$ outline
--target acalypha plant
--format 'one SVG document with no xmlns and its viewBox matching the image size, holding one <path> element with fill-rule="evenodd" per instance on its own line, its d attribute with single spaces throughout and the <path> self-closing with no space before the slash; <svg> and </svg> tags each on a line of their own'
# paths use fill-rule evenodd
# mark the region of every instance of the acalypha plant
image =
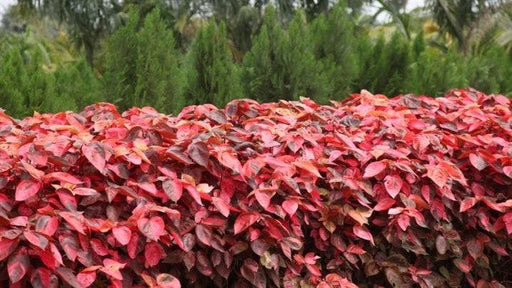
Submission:
<svg viewBox="0 0 512 288">
<path fill-rule="evenodd" d="M 453 90 L 441 98 L 407 95 L 391 98 L 363 91 L 341 102 L 319 105 L 308 99 L 261 104 L 251 100 L 235 100 L 221 110 L 209 104 L 187 107 L 176 117 L 164 115 L 149 107 L 132 109 L 120 114 L 112 104 L 102 103 L 87 107 L 79 113 L 37 114 L 19 121 L 0 112 L 0 283 L 2 287 L 259 287 L 480 287 L 504 287 L 512 285 L 511 253 L 512 247 L 512 107 L 509 99 L 501 95 L 488 95 L 472 90 Z"/>
</svg>

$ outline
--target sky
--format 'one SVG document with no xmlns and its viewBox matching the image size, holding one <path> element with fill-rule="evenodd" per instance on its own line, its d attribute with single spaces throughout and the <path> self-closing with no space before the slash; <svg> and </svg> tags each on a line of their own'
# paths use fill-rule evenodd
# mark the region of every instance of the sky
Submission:
<svg viewBox="0 0 512 288">
<path fill-rule="evenodd" d="M 409 0 L 407 6 L 407 10 L 409 11 L 419 6 L 423 5 L 424 1 L 425 0 Z M 0 14 L 2 14 L 9 5 L 16 3 L 16 0 L 0 0 Z"/>
</svg>

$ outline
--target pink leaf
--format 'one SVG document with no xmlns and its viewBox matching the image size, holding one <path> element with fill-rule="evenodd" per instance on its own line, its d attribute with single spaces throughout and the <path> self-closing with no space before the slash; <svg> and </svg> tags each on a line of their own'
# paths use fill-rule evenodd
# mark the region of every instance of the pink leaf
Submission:
<svg viewBox="0 0 512 288">
<path fill-rule="evenodd" d="M 369 232 L 367 228 L 363 226 L 362 226 L 357 225 L 353 226 L 353 231 L 355 235 L 362 239 L 370 241 L 373 245 L 375 245 L 372 234 Z"/>
<path fill-rule="evenodd" d="M 387 167 L 387 165 L 385 162 L 381 161 L 376 161 L 378 162 L 373 162 L 368 165 L 365 170 L 363 177 L 366 178 L 370 178 L 375 176 L 379 174 L 384 171 Z"/>
<path fill-rule="evenodd" d="M 130 241 L 132 233 L 130 229 L 128 227 L 124 226 L 117 226 L 112 229 L 113 234 L 117 241 L 122 245 L 127 245 Z"/>
<path fill-rule="evenodd" d="M 234 233 L 235 235 L 240 233 L 252 225 L 259 219 L 259 215 L 255 213 L 244 213 L 239 215 L 235 221 L 234 228 Z"/>
<path fill-rule="evenodd" d="M 25 179 L 27 180 L 23 180 L 17 185 L 15 195 L 15 200 L 18 201 L 24 201 L 30 198 L 35 195 L 41 190 L 42 186 L 40 181 L 33 179 Z"/>
</svg>

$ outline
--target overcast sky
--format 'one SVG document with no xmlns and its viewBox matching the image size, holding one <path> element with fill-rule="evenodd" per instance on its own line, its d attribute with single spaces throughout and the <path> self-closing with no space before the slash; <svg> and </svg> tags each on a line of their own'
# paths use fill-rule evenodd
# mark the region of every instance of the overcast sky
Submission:
<svg viewBox="0 0 512 288">
<path fill-rule="evenodd" d="M 3 13 L 8 6 L 15 3 L 17 1 L 15 0 L 0 0 L 0 14 L 4 14 Z M 407 10 L 409 10 L 409 11 L 419 6 L 423 5 L 424 1 L 425 0 L 409 0 L 407 6 Z"/>
</svg>

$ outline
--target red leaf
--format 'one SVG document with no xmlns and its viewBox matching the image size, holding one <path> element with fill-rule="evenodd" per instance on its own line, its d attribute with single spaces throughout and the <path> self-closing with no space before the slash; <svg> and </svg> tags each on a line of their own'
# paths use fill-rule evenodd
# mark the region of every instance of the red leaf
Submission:
<svg viewBox="0 0 512 288">
<path fill-rule="evenodd" d="M 170 179 L 162 183 L 162 187 L 165 193 L 169 198 L 171 200 L 175 202 L 176 202 L 181 199 L 183 191 L 183 186 L 181 182 L 177 179 Z"/>
<path fill-rule="evenodd" d="M 117 241 L 122 245 L 127 245 L 130 241 L 132 233 L 130 229 L 128 227 L 124 226 L 117 226 L 112 229 L 113 234 Z"/>
<path fill-rule="evenodd" d="M 293 216 L 297 210 L 298 208 L 298 204 L 296 201 L 292 200 L 285 200 L 282 204 L 282 206 L 286 213 L 287 213 L 291 216 Z"/>
<path fill-rule="evenodd" d="M 235 221 L 234 228 L 234 233 L 235 235 L 240 233 L 251 226 L 252 225 L 259 219 L 259 215 L 255 213 L 244 213 L 239 215 Z"/>
<path fill-rule="evenodd" d="M 76 275 L 77 280 L 82 287 L 88 287 L 92 285 L 96 279 L 97 275 L 96 271 L 87 271 L 85 272 L 83 271 L 81 272 Z"/>
<path fill-rule="evenodd" d="M 151 242 L 146 245 L 144 253 L 145 259 L 145 267 L 148 268 L 155 266 L 159 263 L 161 259 L 165 257 L 165 252 L 161 245 L 155 242 Z"/>
<path fill-rule="evenodd" d="M 467 197 L 469 198 L 466 198 L 462 201 L 461 201 L 459 213 L 460 211 L 461 213 L 466 211 L 473 207 L 477 202 L 476 198 L 472 197 Z"/>
<path fill-rule="evenodd" d="M 31 274 L 31 278 L 30 281 L 33 288 L 42 288 L 51 287 L 50 284 L 50 279 L 51 273 L 48 269 L 44 268 L 38 268 Z"/>
<path fill-rule="evenodd" d="M 468 262 L 462 259 L 454 259 L 453 261 L 455 265 L 459 268 L 459 270 L 465 273 L 469 273 L 470 272 L 472 268 L 470 264 L 466 263 Z"/>
<path fill-rule="evenodd" d="M 181 288 L 181 286 L 180 282 L 177 278 L 170 274 L 162 273 L 163 274 L 159 274 L 156 278 L 157 284 L 162 288 Z"/>
<path fill-rule="evenodd" d="M 242 172 L 242 166 L 239 160 L 229 152 L 227 151 L 223 151 L 219 153 L 218 152 L 217 158 L 221 164 L 230 169 L 231 169 L 239 174 Z"/>
<path fill-rule="evenodd" d="M 302 161 L 297 161 L 293 163 L 295 166 L 316 176 L 320 178 L 322 177 L 318 170 L 312 162 L 308 160 L 300 160 Z"/>
<path fill-rule="evenodd" d="M 271 201 L 272 195 L 268 195 L 270 194 L 268 192 L 257 189 L 255 192 L 255 197 L 259 204 L 265 209 L 267 209 L 269 206 Z"/>
<path fill-rule="evenodd" d="M 60 212 L 59 215 L 60 216 L 72 227 L 77 231 L 80 233 L 84 235 L 86 234 L 84 228 L 83 222 L 83 218 L 82 215 L 78 216 L 71 212 Z"/>
<path fill-rule="evenodd" d="M 230 208 L 229 204 L 225 202 L 225 201 L 218 197 L 212 197 L 212 202 L 217 209 L 223 216 L 228 217 L 230 213 Z"/>
<path fill-rule="evenodd" d="M 370 241 L 373 245 L 375 245 L 374 240 L 372 235 L 368 230 L 367 228 L 363 226 L 356 225 L 354 226 L 353 227 L 353 231 L 355 235 L 362 239 Z"/>
<path fill-rule="evenodd" d="M 105 267 L 100 268 L 100 272 L 101 271 L 115 279 L 119 280 L 123 280 L 123 277 L 120 271 L 120 269 L 124 268 L 126 264 L 123 264 L 119 262 L 109 258 L 105 258 L 103 261 L 103 266 Z"/>
<path fill-rule="evenodd" d="M 191 159 L 198 164 L 204 167 L 208 167 L 208 161 L 210 153 L 209 152 L 207 145 L 203 142 L 196 142 L 189 145 L 187 151 L 190 156 Z"/>
<path fill-rule="evenodd" d="M 60 201 L 66 209 L 67 209 L 71 211 L 75 211 L 77 210 L 77 206 L 78 204 L 76 198 L 66 189 L 58 189 L 57 192 L 56 192 L 58 196 Z"/>
<path fill-rule="evenodd" d="M 396 202 L 394 199 L 389 198 L 385 198 L 383 199 L 378 201 L 377 205 L 372 209 L 375 211 L 386 211 L 393 206 Z"/>
<path fill-rule="evenodd" d="M 512 178 L 512 166 L 506 166 L 502 168 L 504 169 L 503 170 L 504 174 L 510 178 Z"/>
<path fill-rule="evenodd" d="M 57 231 L 58 225 L 58 218 L 56 217 L 51 217 L 46 215 L 42 215 L 37 218 L 37 220 L 35 226 L 35 230 L 38 232 L 48 236 L 53 236 L 56 231 Z"/>
<path fill-rule="evenodd" d="M 506 230 L 509 235 L 512 234 L 512 212 L 509 212 L 504 215 L 503 216 L 502 218 L 505 225 Z"/>
<path fill-rule="evenodd" d="M 17 186 L 15 194 L 15 200 L 18 201 L 24 201 L 30 198 L 35 195 L 41 190 L 42 186 L 40 181 L 32 179 L 25 179 L 27 180 L 22 180 Z"/>
<path fill-rule="evenodd" d="M 16 249 L 18 245 L 19 241 L 17 238 L 12 240 L 7 238 L 4 238 L 0 240 L 0 261 L 2 261 L 11 255 Z"/>
<path fill-rule="evenodd" d="M 43 250 L 46 249 L 47 246 L 49 242 L 47 238 L 37 233 L 30 231 L 26 231 L 22 233 L 28 241 L 35 246 L 38 247 Z"/>
<path fill-rule="evenodd" d="M 472 152 L 469 156 L 470 163 L 478 170 L 481 171 L 487 167 L 487 164 L 485 160 L 480 156 L 473 153 Z"/>
<path fill-rule="evenodd" d="M 448 172 L 445 168 L 440 165 L 437 165 L 433 167 L 427 167 L 427 176 L 438 186 L 442 188 L 446 185 L 449 178 Z"/>
<path fill-rule="evenodd" d="M 398 195 L 402 187 L 403 183 L 402 179 L 397 175 L 389 175 L 385 177 L 384 182 L 384 183 L 386 190 L 391 197 L 394 198 Z"/>
<path fill-rule="evenodd" d="M 74 185 L 83 183 L 81 180 L 70 174 L 65 172 L 54 172 L 52 173 L 46 174 L 44 178 L 50 180 L 57 180 L 66 183 L 74 184 L 76 184 Z"/>
<path fill-rule="evenodd" d="M 57 274 L 65 283 L 74 288 L 82 288 L 81 284 L 78 281 L 72 270 L 68 268 L 62 267 L 60 267 L 56 269 Z"/>
<path fill-rule="evenodd" d="M 267 287 L 267 283 L 266 276 L 264 272 L 262 267 L 256 262 L 253 260 L 249 258 L 250 259 L 245 259 L 244 263 L 241 268 L 240 270 L 243 277 L 253 285 L 258 288 L 265 288 Z"/>
<path fill-rule="evenodd" d="M 45 174 L 46 173 L 42 171 L 37 169 L 33 166 L 29 164 L 23 160 L 20 161 L 20 162 L 25 170 L 35 179 L 37 180 L 41 180 Z"/>
<path fill-rule="evenodd" d="M 210 230 L 204 226 L 199 224 L 197 224 L 195 230 L 196 234 L 199 241 L 208 246 L 212 246 L 211 242 L 212 236 L 212 234 Z"/>
<path fill-rule="evenodd" d="M 149 219 L 147 218 L 141 218 L 137 220 L 137 225 L 142 234 L 143 234 L 148 238 L 154 241 L 158 241 L 160 237 L 161 236 L 165 234 L 165 224 L 162 218 L 158 216 L 154 216 Z"/>
<path fill-rule="evenodd" d="M 7 269 L 9 277 L 11 283 L 15 283 L 19 281 L 24 278 L 29 269 L 30 265 L 30 260 L 28 256 L 29 255 L 19 253 L 18 254 L 12 255 L 9 259 L 7 265 Z"/>
<path fill-rule="evenodd" d="M 383 161 L 376 161 L 378 162 L 373 162 L 368 165 L 365 170 L 363 177 L 366 178 L 370 178 L 375 176 L 379 174 L 384 171 L 387 167 L 387 164 Z"/>
<path fill-rule="evenodd" d="M 97 142 L 93 142 L 88 145 L 83 145 L 82 147 L 82 151 L 84 155 L 87 159 L 97 170 L 101 172 L 104 170 L 106 163 L 105 156 L 106 158 L 105 151 L 102 145 Z"/>
</svg>

